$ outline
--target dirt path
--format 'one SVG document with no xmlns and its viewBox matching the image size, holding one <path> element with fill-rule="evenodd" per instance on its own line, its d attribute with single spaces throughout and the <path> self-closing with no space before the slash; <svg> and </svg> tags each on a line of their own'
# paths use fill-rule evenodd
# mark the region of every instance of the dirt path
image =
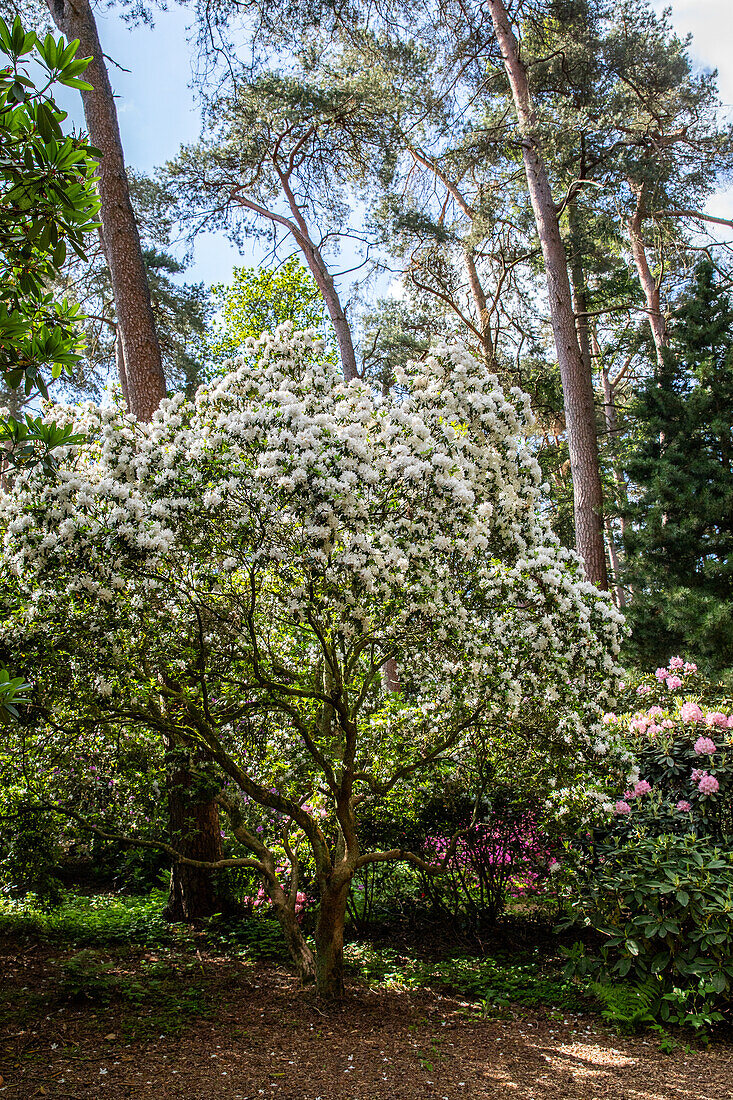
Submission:
<svg viewBox="0 0 733 1100">
<path fill-rule="evenodd" d="M 3 977 L 0 1035 L 0 1099 L 29 1100 L 33 1097 L 180 1100 L 380 1100 L 609 1100 L 733 1100 L 733 1044 L 723 1040 L 707 1050 L 678 1049 L 671 1055 L 662 1054 L 655 1038 L 620 1038 L 591 1018 L 524 1010 L 503 1020 L 476 1020 L 464 1001 L 436 994 L 371 990 L 352 983 L 344 1005 L 326 1010 L 284 969 L 268 964 L 205 958 L 176 980 L 191 1002 L 185 1019 L 172 1006 L 159 977 L 156 996 L 136 994 L 135 973 L 141 966 L 154 975 L 167 965 L 154 953 L 119 956 L 109 979 L 123 981 L 133 997 L 114 994 L 102 1003 L 63 1003 L 57 992 L 58 966 L 65 952 L 6 945 L 0 955 Z"/>
</svg>

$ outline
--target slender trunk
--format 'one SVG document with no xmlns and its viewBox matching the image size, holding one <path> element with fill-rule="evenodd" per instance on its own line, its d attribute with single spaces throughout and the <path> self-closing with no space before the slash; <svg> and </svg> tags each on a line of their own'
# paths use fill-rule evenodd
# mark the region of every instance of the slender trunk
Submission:
<svg viewBox="0 0 733 1100">
<path fill-rule="evenodd" d="M 606 540 L 609 560 L 613 582 L 611 589 L 614 603 L 618 608 L 622 608 L 626 606 L 626 594 L 618 579 L 620 577 L 621 567 L 615 536 L 610 518 L 606 517 L 604 522 L 605 526 Z"/>
<path fill-rule="evenodd" d="M 471 292 L 478 317 L 481 337 L 483 356 L 488 364 L 494 360 L 491 328 L 486 297 L 478 274 L 472 249 L 466 246 L 464 254 Z"/>
<path fill-rule="evenodd" d="M 116 347 L 116 359 L 127 409 L 142 421 L 149 421 L 167 391 L 138 230 L 130 198 L 115 102 L 90 0 L 47 0 L 48 8 L 59 30 L 68 40 L 79 39 L 78 56 L 94 58 L 83 76 L 94 87 L 81 93 L 90 143 L 101 151 L 99 178 L 103 247 L 111 279 L 119 337 Z M 190 857 L 211 860 L 221 857 L 218 809 L 213 802 L 192 807 L 174 787 L 169 793 L 172 835 L 188 838 L 183 842 Z M 194 919 L 214 911 L 212 874 L 176 865 L 172 870 L 168 911 L 179 919 Z M 191 779 L 182 781 L 181 791 Z"/>
<path fill-rule="evenodd" d="M 594 349 L 600 368 L 604 397 L 604 418 L 611 451 L 611 458 L 614 481 L 617 489 L 620 508 L 618 520 L 622 541 L 626 524 L 624 512 L 627 501 L 626 483 L 623 471 L 618 460 L 616 444 L 617 420 L 614 389 L 610 379 L 608 368 L 603 365 L 599 346 L 594 333 L 593 338 Z M 621 567 L 613 526 L 610 519 L 606 519 L 605 525 L 610 564 L 614 579 L 613 590 L 616 605 L 622 609 L 627 603 L 626 591 L 619 582 Z"/>
<path fill-rule="evenodd" d="M 93 56 L 93 60 L 84 75 L 94 89 L 82 92 L 86 123 L 91 143 L 102 152 L 99 168 L 99 185 L 104 242 L 124 356 L 130 411 L 141 420 L 149 420 L 165 393 L 165 382 L 138 230 L 131 203 L 115 104 L 93 13 L 88 0 L 47 0 L 49 10 L 58 28 L 70 40 L 79 39 L 79 57 Z"/>
<path fill-rule="evenodd" d="M 127 381 L 127 374 L 125 365 L 121 331 L 119 323 L 116 330 L 115 345 L 115 358 L 118 376 L 119 377 L 125 406 L 129 409 L 130 405 L 129 391 Z"/>
<path fill-rule="evenodd" d="M 345 918 L 350 882 L 347 878 L 345 882 L 333 883 L 329 881 L 322 887 L 319 912 L 315 934 L 316 946 L 316 987 L 318 995 L 326 999 L 342 998 L 344 991 L 344 968 L 343 951 Z"/>
<path fill-rule="evenodd" d="M 566 426 L 573 482 L 576 545 L 589 579 L 600 588 L 607 588 L 606 558 L 603 535 L 603 498 L 600 474 L 592 379 L 583 361 L 576 330 L 566 253 L 561 236 L 557 211 L 537 137 L 537 120 L 531 100 L 526 72 L 519 56 L 518 47 L 502 0 L 488 0 L 493 26 L 502 55 L 517 115 L 528 187 L 544 260 L 552 325 L 563 390 Z"/>
<path fill-rule="evenodd" d="M 628 223 L 628 228 L 632 254 L 646 301 L 648 317 L 656 352 L 657 361 L 661 367 L 664 363 L 664 351 L 669 344 L 666 322 L 661 310 L 659 289 L 650 269 L 642 236 L 642 225 L 645 215 L 645 187 L 642 185 L 636 189 L 636 207 Z"/>
<path fill-rule="evenodd" d="M 570 272 L 572 284 L 572 293 L 578 345 L 586 372 L 592 379 L 593 373 L 586 287 L 585 271 L 583 266 L 582 249 L 575 205 L 571 203 L 568 207 L 568 217 L 570 236 Z"/>
<path fill-rule="evenodd" d="M 332 277 L 318 250 L 308 237 L 301 239 L 297 237 L 316 283 L 324 299 L 337 340 L 342 367 L 346 380 L 350 381 L 358 377 L 355 352 L 349 323 L 347 319 Z"/>
</svg>

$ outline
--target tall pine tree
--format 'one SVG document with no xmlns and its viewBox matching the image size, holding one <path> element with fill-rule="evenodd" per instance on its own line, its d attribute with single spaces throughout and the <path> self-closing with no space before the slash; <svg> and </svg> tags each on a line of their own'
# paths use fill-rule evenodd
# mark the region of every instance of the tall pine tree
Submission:
<svg viewBox="0 0 733 1100">
<path fill-rule="evenodd" d="M 701 657 L 715 669 L 733 666 L 733 300 L 707 259 L 697 267 L 691 289 L 675 311 L 670 327 L 670 345 L 654 375 L 640 392 L 637 403 L 638 435 L 626 468 L 635 491 L 627 534 L 627 581 L 634 592 L 630 611 L 635 655 L 646 664 L 666 662 L 673 651 Z"/>
</svg>

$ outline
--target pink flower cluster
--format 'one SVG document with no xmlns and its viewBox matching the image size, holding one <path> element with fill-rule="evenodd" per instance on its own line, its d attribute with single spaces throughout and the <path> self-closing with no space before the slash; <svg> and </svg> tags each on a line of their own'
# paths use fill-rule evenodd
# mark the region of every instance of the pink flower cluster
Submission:
<svg viewBox="0 0 733 1100">
<path fill-rule="evenodd" d="M 692 808 L 690 803 L 685 800 L 679 800 L 676 805 L 676 809 L 681 812 L 689 812 Z"/>
<path fill-rule="evenodd" d="M 716 793 L 719 789 L 719 783 L 717 779 L 707 773 L 703 773 L 697 783 L 699 792 L 704 795 L 710 795 Z"/>
<path fill-rule="evenodd" d="M 700 736 L 694 744 L 694 750 L 697 755 L 707 754 L 708 755 L 712 755 L 717 751 L 715 743 L 708 737 Z"/>
<path fill-rule="evenodd" d="M 623 800 L 620 800 L 615 803 L 615 811 L 617 814 L 624 815 L 631 812 L 630 800 L 640 797 L 650 792 L 653 789 L 647 780 L 639 780 L 632 789 L 625 791 Z"/>
<path fill-rule="evenodd" d="M 664 681 L 669 691 L 674 691 L 683 686 L 683 681 L 678 674 L 688 675 L 697 671 L 696 663 L 686 662 L 680 656 L 675 656 L 670 659 L 668 667 L 660 667 L 656 669 L 655 676 L 660 684 Z"/>
<path fill-rule="evenodd" d="M 260 886 L 255 897 L 243 897 L 244 904 L 250 906 L 256 910 L 270 903 L 270 898 L 262 886 Z M 298 916 L 303 912 L 308 900 L 307 895 L 302 891 L 296 892 L 295 912 Z"/>
</svg>

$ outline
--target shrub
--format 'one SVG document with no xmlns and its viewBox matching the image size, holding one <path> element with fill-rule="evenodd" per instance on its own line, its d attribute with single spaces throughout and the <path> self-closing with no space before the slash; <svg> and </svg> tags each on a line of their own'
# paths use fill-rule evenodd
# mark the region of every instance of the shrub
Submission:
<svg viewBox="0 0 733 1100">
<path fill-rule="evenodd" d="M 576 847 L 577 864 L 566 926 L 579 918 L 605 937 L 605 945 L 595 959 L 582 958 L 582 965 L 609 978 L 623 978 L 644 992 L 642 1016 L 699 1027 L 718 1021 L 733 999 L 733 832 L 731 828 L 731 792 L 733 788 L 733 717 L 724 714 L 725 699 L 701 705 L 707 693 L 694 665 L 672 657 L 671 664 L 637 687 L 638 698 L 659 700 L 645 710 L 607 719 L 625 734 L 637 760 L 627 789 L 609 798 L 610 821 L 591 832 Z"/>
</svg>

